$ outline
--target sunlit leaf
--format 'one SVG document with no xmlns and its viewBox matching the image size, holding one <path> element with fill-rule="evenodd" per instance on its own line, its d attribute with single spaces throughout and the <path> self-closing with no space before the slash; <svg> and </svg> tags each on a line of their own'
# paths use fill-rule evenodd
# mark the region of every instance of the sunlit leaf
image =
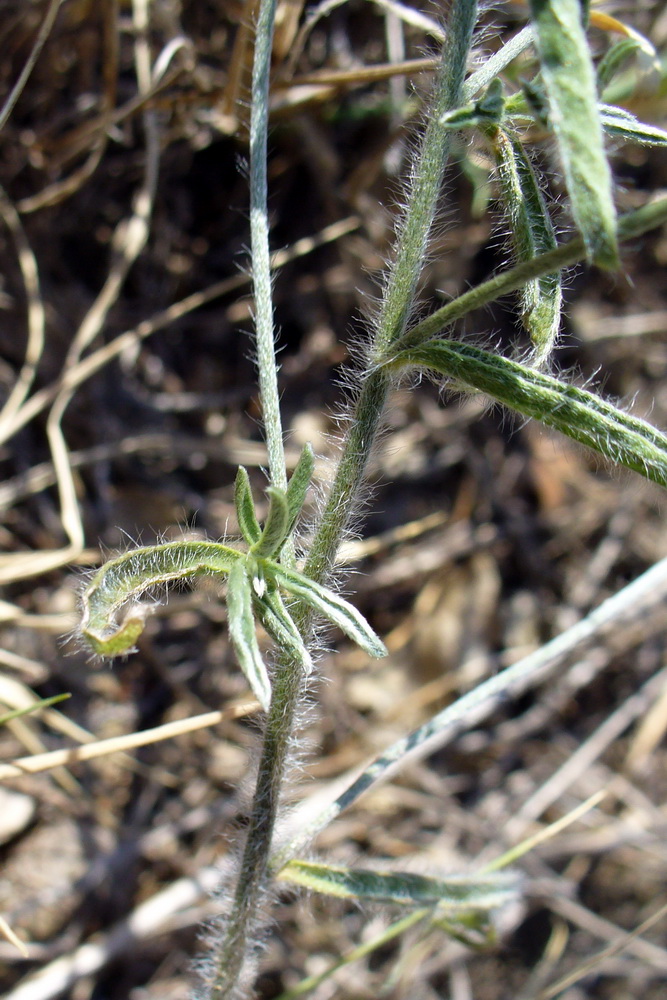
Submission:
<svg viewBox="0 0 667 1000">
<path fill-rule="evenodd" d="M 199 541 L 179 541 L 161 545 L 138 548 L 106 563 L 94 576 L 82 594 L 83 612 L 81 632 L 83 638 L 94 652 L 104 656 L 116 656 L 129 651 L 142 631 L 150 606 L 138 603 L 139 599 L 156 587 L 174 582 L 205 575 L 219 576 L 227 574 L 235 563 L 244 556 L 241 552 L 219 543 Z M 120 620 L 116 617 L 124 611 Z"/>
<path fill-rule="evenodd" d="M 370 655 L 377 658 L 386 655 L 386 647 L 357 610 L 352 605 L 329 590 L 319 585 L 302 574 L 274 564 L 267 564 L 266 569 L 267 577 L 271 576 L 278 584 L 291 594 L 298 597 L 338 626 L 342 631 Z"/>
<path fill-rule="evenodd" d="M 564 383 L 532 368 L 468 344 L 445 340 L 434 340 L 414 349 L 404 351 L 394 359 L 393 365 L 414 364 L 435 370 L 454 379 L 459 383 L 485 393 L 495 400 L 522 414 L 539 420 L 543 423 L 592 448 L 613 462 L 630 468 L 662 486 L 667 486 L 667 436 L 646 422 L 628 414 L 584 389 Z"/>
<path fill-rule="evenodd" d="M 284 605 L 277 591 L 264 595 L 255 601 L 263 625 L 280 650 L 292 653 L 301 663 L 306 673 L 310 673 L 313 667 L 312 660 L 299 631 Z"/>
<path fill-rule="evenodd" d="M 647 124 L 640 121 L 631 113 L 621 108 L 610 105 L 600 105 L 600 117 L 603 127 L 609 134 L 645 145 L 667 146 L 667 131 L 656 126 Z"/>
<path fill-rule="evenodd" d="M 441 914 L 462 911 L 487 911 L 504 905 L 517 894 L 518 879 L 510 873 L 488 875 L 455 875 L 439 878 L 412 873 L 350 868 L 297 860 L 288 863 L 280 872 L 279 878 L 312 890 L 338 897 L 413 906 L 436 906 Z"/>
<path fill-rule="evenodd" d="M 227 592 L 228 623 L 230 636 L 241 668 L 253 692 L 264 710 L 268 710 L 271 696 L 271 686 L 266 667 L 262 658 L 257 639 L 252 604 L 252 582 L 244 561 L 239 561 L 230 569 Z"/>
<path fill-rule="evenodd" d="M 542 75 L 548 98 L 550 125 L 556 137 L 575 222 L 582 234 L 589 258 L 600 266 L 614 268 L 618 266 L 615 207 L 613 202 L 611 173 L 603 145 L 603 134 L 598 112 L 596 79 L 582 20 L 582 5 L 580 0 L 530 0 Z"/>
<path fill-rule="evenodd" d="M 261 536 L 261 529 L 256 517 L 250 483 L 247 471 L 244 467 L 240 466 L 237 472 L 234 497 L 236 511 L 239 528 L 244 539 L 249 546 L 256 544 Z"/>
</svg>

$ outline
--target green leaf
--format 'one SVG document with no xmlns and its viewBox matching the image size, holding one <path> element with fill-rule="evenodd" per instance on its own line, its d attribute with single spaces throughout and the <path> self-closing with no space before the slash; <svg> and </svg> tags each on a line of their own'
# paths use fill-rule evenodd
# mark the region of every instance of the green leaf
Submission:
<svg viewBox="0 0 667 1000">
<path fill-rule="evenodd" d="M 277 553 L 287 537 L 289 524 L 289 509 L 286 494 L 280 489 L 276 487 L 268 487 L 266 492 L 269 497 L 269 508 L 265 524 L 259 539 L 251 546 L 250 553 L 258 558 L 267 559 Z"/>
<path fill-rule="evenodd" d="M 407 872 L 397 872 L 350 868 L 319 863 L 295 860 L 288 863 L 281 871 L 278 877 L 311 890 L 338 897 L 411 906 L 436 906 L 441 914 L 465 911 L 487 911 L 505 904 L 516 895 L 518 880 L 508 872 L 501 875 L 455 875 L 442 878 L 435 878 Z"/>
<path fill-rule="evenodd" d="M 600 104 L 600 120 L 605 131 L 616 136 L 645 145 L 667 146 L 667 131 L 652 125 L 646 124 L 640 121 L 631 113 L 618 106 Z"/>
<path fill-rule="evenodd" d="M 602 59 L 598 62 L 596 73 L 597 87 L 601 94 L 625 62 L 642 48 L 640 40 L 634 37 L 624 37 L 609 48 Z"/>
<path fill-rule="evenodd" d="M 258 646 L 253 610 L 252 583 L 245 562 L 239 561 L 230 569 L 227 592 L 228 623 L 230 636 L 242 670 L 255 696 L 265 711 L 269 709 L 271 694 L 271 686 L 267 671 Z"/>
<path fill-rule="evenodd" d="M 543 423 L 592 448 L 611 461 L 634 470 L 662 486 L 667 486 L 667 436 L 643 420 L 627 414 L 584 389 L 565 384 L 536 370 L 470 345 L 448 340 L 433 340 L 419 347 L 402 352 L 394 360 L 395 365 L 414 364 L 433 369 L 487 395 L 519 413 L 539 420 Z"/>
<path fill-rule="evenodd" d="M 243 557 L 242 553 L 219 543 L 196 541 L 178 541 L 161 545 L 138 548 L 106 563 L 94 576 L 82 595 L 83 612 L 81 626 L 81 635 L 93 652 L 106 656 L 117 656 L 129 651 L 143 630 L 149 606 L 137 604 L 138 599 L 157 586 L 204 575 L 224 575 Z M 126 604 L 126 610 L 120 622 L 115 619 Z"/>
<path fill-rule="evenodd" d="M 330 620 L 371 656 L 378 658 L 386 655 L 387 651 L 383 643 L 370 627 L 361 614 L 349 603 L 300 573 L 272 563 L 265 563 L 265 570 L 267 577 L 271 577 L 279 586 L 300 599 Z"/>
<path fill-rule="evenodd" d="M 549 102 L 549 120 L 556 137 L 575 222 L 582 234 L 589 259 L 602 267 L 616 268 L 618 264 L 615 210 L 612 195 L 612 179 L 604 148 L 602 131 L 597 105 L 597 91 L 594 70 L 582 21 L 582 7 L 579 0 L 530 0 L 542 75 Z"/>
<path fill-rule="evenodd" d="M 297 627 L 283 603 L 278 592 L 266 592 L 261 598 L 256 598 L 255 602 L 262 624 L 280 650 L 288 651 L 298 659 L 306 674 L 312 673 L 313 664 L 312 660 L 301 635 Z"/>
<path fill-rule="evenodd" d="M 244 539 L 249 546 L 256 544 L 261 536 L 261 529 L 256 517 L 248 473 L 244 467 L 239 466 L 236 477 L 234 498 L 239 528 Z"/>
<path fill-rule="evenodd" d="M 303 507 L 314 470 L 314 456 L 312 447 L 308 442 L 303 448 L 299 460 L 289 481 L 286 493 L 288 508 L 288 535 L 292 532 Z"/>
<path fill-rule="evenodd" d="M 502 82 L 496 77 L 490 84 L 482 97 L 462 107 L 454 109 L 441 116 L 440 122 L 445 128 L 457 130 L 498 123 L 502 119 L 505 102 Z"/>
<path fill-rule="evenodd" d="M 514 136 L 498 128 L 492 138 L 503 200 L 510 221 L 515 251 L 519 261 L 529 260 L 556 247 L 556 240 L 549 215 L 530 161 L 520 141 Z M 522 318 L 536 349 L 536 364 L 543 362 L 551 353 L 559 331 L 562 295 L 560 272 L 556 271 L 526 282 L 521 289 Z"/>
</svg>

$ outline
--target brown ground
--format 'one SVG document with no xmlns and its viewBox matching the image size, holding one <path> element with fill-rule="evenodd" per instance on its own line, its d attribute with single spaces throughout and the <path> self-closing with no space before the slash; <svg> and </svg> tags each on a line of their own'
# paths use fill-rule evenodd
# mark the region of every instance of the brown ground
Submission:
<svg viewBox="0 0 667 1000">
<path fill-rule="evenodd" d="M 5 396 L 15 384 L 26 350 L 26 292 L 19 261 L 30 263 L 13 211 L 38 262 L 46 334 L 31 392 L 43 405 L 10 418 L 0 453 L 2 628 L 0 703 L 20 708 L 30 688 L 41 697 L 71 693 L 58 711 L 12 721 L 0 733 L 3 760 L 141 730 L 246 701 L 247 690 L 227 643 L 224 609 L 212 588 L 174 595 L 151 621 L 135 654 L 109 669 L 61 638 L 72 628 L 82 571 L 131 540 L 233 533 L 233 481 L 237 464 L 248 466 L 259 497 L 265 464 L 252 354 L 245 246 L 248 242 L 244 86 L 248 55 L 239 26 L 253 3 L 154 2 L 149 40 L 152 61 L 182 36 L 155 94 L 136 81 L 131 3 L 66 1 L 2 136 L 0 378 Z M 663 613 L 657 612 L 632 630 L 621 628 L 537 690 L 502 706 L 484 725 L 404 772 L 341 818 L 315 844 L 319 856 L 342 863 L 382 860 L 423 872 L 460 870 L 499 853 L 603 789 L 609 794 L 580 820 L 517 863 L 527 877 L 525 902 L 502 918 L 497 947 L 474 954 L 437 933 L 408 935 L 339 971 L 317 997 L 502 1000 L 553 996 L 552 985 L 598 956 L 587 976 L 558 995 L 568 998 L 664 997 L 667 970 L 664 918 L 631 942 L 622 937 L 666 903 L 667 688 Z M 435 713 L 443 704 L 567 627 L 667 553 L 662 493 L 637 477 L 611 471 L 576 447 L 469 400 L 452 400 L 428 383 L 395 392 L 370 476 L 373 485 L 349 591 L 391 648 L 389 659 L 374 664 L 335 635 L 303 727 L 304 759 L 293 796 L 309 796 Z M 15 1000 L 61 995 L 72 1000 L 168 1000 L 186 997 L 199 924 L 212 907 L 196 892 L 179 907 L 157 895 L 232 852 L 247 805 L 257 728 L 251 714 L 130 752 L 6 782 L 0 809 L 3 862 L 0 909 L 29 952 L 0 941 L 0 985 Z M 355 79 L 341 86 L 296 87 L 287 61 L 295 43 L 290 17 L 304 4 L 281 0 L 275 65 L 286 83 L 277 91 L 269 162 L 274 245 L 299 251 L 275 279 L 285 421 L 292 453 L 312 440 L 325 477 L 349 343 L 361 335 L 373 275 L 386 251 L 409 123 L 428 74 L 366 82 L 358 67 L 397 58 L 398 23 L 380 6 L 349 0 L 320 21 L 307 39 L 297 72 L 352 68 Z M 665 318 L 667 238 L 658 232 L 626 249 L 621 275 L 577 271 L 568 280 L 568 315 L 555 366 L 597 383 L 667 427 Z M 285 897 L 274 912 L 257 991 L 269 1000 L 379 933 L 390 916 L 326 899 Z M 475 211 L 463 149 L 443 197 L 443 222 L 426 279 L 425 299 L 457 293 L 504 262 L 497 221 Z M 158 113 L 159 173 L 148 243 L 103 310 L 95 298 L 123 261 L 112 252 L 112 236 L 146 179 L 145 105 Z M 213 286 L 212 301 L 125 345 L 67 396 L 55 397 L 76 332 L 91 307 L 100 320 L 86 356 L 184 299 Z M 28 57 L 48 2 L 0 3 L 0 82 L 5 100 Z M 667 184 L 664 154 L 620 147 L 615 163 L 621 207 L 628 209 Z M 59 465 L 61 482 L 74 486 L 89 548 L 71 564 L 53 463 L 59 433 L 53 398 L 63 403 L 62 429 L 70 461 Z M 509 345 L 521 337 L 510 302 L 467 321 L 464 330 Z M 90 941 L 105 958 L 57 986 L 53 963 Z M 665 46 L 667 21 L 658 1 L 628 4 L 632 23 Z M 124 921 L 155 895 L 159 914 L 146 929 L 121 937 Z M 420 29 L 406 26 L 405 58 L 422 57 L 429 44 Z M 506 3 L 494 17 L 502 32 L 519 27 L 521 6 Z M 658 121 L 664 108 L 654 97 L 636 109 Z M 591 754 L 561 771 L 584 743 Z"/>
</svg>

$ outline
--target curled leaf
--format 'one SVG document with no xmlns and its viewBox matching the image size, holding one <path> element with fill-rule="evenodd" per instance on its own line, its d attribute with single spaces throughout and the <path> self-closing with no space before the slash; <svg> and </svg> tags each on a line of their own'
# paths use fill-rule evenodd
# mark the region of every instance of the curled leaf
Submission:
<svg viewBox="0 0 667 1000">
<path fill-rule="evenodd" d="M 279 878 L 312 890 L 339 897 L 412 906 L 437 906 L 441 914 L 468 911 L 486 911 L 500 907 L 516 896 L 518 885 L 518 878 L 510 873 L 487 875 L 455 875 L 438 878 L 412 873 L 350 868 L 300 860 L 290 861 L 280 872 Z"/>
<path fill-rule="evenodd" d="M 108 562 L 95 574 L 82 594 L 83 610 L 81 635 L 94 652 L 104 656 L 117 656 L 130 650 L 143 629 L 149 607 L 137 602 L 154 587 L 203 575 L 225 575 L 242 556 L 241 552 L 219 543 L 196 541 L 178 541 L 161 545 L 138 548 Z M 117 620 L 124 607 L 126 612 Z"/>
<path fill-rule="evenodd" d="M 514 247 L 519 261 L 529 260 L 556 247 L 556 241 L 549 214 L 531 164 L 520 141 L 513 135 L 497 128 L 492 138 L 504 206 L 510 222 Z M 560 272 L 556 271 L 525 282 L 521 290 L 522 318 L 536 350 L 536 360 L 538 364 L 549 356 L 559 331 L 561 303 L 562 298 Z"/>
</svg>

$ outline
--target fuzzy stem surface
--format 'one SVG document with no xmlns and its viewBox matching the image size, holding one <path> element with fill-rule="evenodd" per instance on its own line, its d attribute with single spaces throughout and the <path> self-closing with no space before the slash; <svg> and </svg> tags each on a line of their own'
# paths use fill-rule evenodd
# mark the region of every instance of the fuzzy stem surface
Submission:
<svg viewBox="0 0 667 1000">
<path fill-rule="evenodd" d="M 285 490 L 287 483 L 275 349 L 269 239 L 267 167 L 267 141 L 269 106 L 269 79 L 276 0 L 261 0 L 255 37 L 250 130 L 250 228 L 258 375 L 271 481 L 273 485 Z"/>
<path fill-rule="evenodd" d="M 477 4 L 471 0 L 455 0 L 451 7 L 443 53 L 427 124 L 411 173 L 409 193 L 402 220 L 398 226 L 394 259 L 384 280 L 382 300 L 373 344 L 370 350 L 371 365 L 404 333 L 414 308 L 419 278 L 436 209 L 451 142 L 451 134 L 441 123 L 443 116 L 460 104 L 467 63 L 477 11 Z M 381 420 L 391 383 L 388 373 L 370 369 L 358 395 L 340 462 L 305 567 L 305 574 L 320 582 L 325 579 L 331 568 L 363 482 L 367 463 Z"/>
<path fill-rule="evenodd" d="M 212 1000 L 225 1000 L 238 995 L 249 972 L 254 932 L 259 921 L 265 877 L 292 726 L 304 666 L 294 655 L 277 670 L 265 731 L 256 787 L 237 885 L 224 936 L 213 958 L 214 977 L 207 996 Z M 287 488 L 275 349 L 270 264 L 266 169 L 270 65 L 276 0 L 261 0 L 256 30 L 253 70 L 250 140 L 250 210 L 258 375 L 272 484 L 283 490 Z M 287 550 L 286 560 L 293 563 L 293 550 Z"/>
</svg>

